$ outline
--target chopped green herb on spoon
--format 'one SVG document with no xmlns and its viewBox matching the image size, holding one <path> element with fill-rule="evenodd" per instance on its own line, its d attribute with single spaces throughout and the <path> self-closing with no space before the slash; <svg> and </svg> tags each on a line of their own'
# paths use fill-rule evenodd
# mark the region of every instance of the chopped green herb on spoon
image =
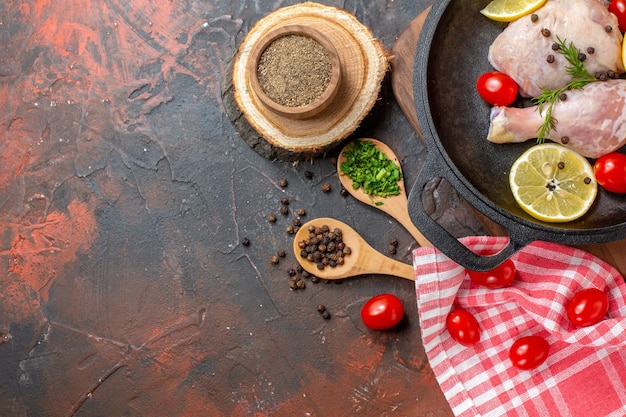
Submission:
<svg viewBox="0 0 626 417">
<path fill-rule="evenodd" d="M 374 197 L 378 197 L 385 198 L 389 196 L 395 196 L 400 194 L 400 188 L 398 181 L 403 178 L 400 168 L 371 142 L 364 140 L 356 140 L 347 146 L 344 154 L 346 161 L 342 162 L 340 166 L 341 172 L 349 177 L 352 182 L 352 186 L 355 190 L 361 188 L 364 193 L 370 196 L 375 205 L 381 205 L 385 203 L 380 201 L 374 202 Z"/>
</svg>

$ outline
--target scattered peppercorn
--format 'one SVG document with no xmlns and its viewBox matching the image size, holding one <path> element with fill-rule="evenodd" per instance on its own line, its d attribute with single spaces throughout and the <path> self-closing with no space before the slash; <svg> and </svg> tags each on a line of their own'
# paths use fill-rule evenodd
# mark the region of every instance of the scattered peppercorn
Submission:
<svg viewBox="0 0 626 417">
<path fill-rule="evenodd" d="M 290 235 L 295 233 L 295 229 L 293 225 L 289 225 L 287 226 L 286 226 L 285 230 L 287 234 L 291 234 Z"/>
<path fill-rule="evenodd" d="M 288 215 L 289 213 L 289 207 L 284 205 L 280 207 L 280 213 L 283 215 Z"/>
<path fill-rule="evenodd" d="M 564 93 L 559 94 L 559 100 L 562 101 L 566 101 L 567 99 L 567 94 L 563 92 Z"/>
<path fill-rule="evenodd" d="M 305 216 L 306 214 L 306 213 L 305 209 L 301 208 L 300 208 L 296 210 L 296 214 L 299 216 Z"/>
<path fill-rule="evenodd" d="M 398 239 L 394 237 L 392 238 L 391 238 L 389 242 L 391 244 L 389 245 L 395 246 L 397 247 L 399 243 Z"/>
<path fill-rule="evenodd" d="M 288 198 L 286 197 L 281 198 L 281 204 L 285 205 L 289 205 L 290 203 Z"/>
<path fill-rule="evenodd" d="M 396 254 L 397 251 L 396 246 L 392 245 L 389 245 L 388 250 L 387 252 L 391 255 Z"/>
<path fill-rule="evenodd" d="M 584 183 L 586 184 L 590 184 L 591 182 L 591 178 L 587 177 L 584 179 Z"/>
<path fill-rule="evenodd" d="M 551 35 L 551 31 L 549 29 L 545 28 L 544 27 L 541 31 L 542 36 L 546 37 L 550 37 Z"/>
<path fill-rule="evenodd" d="M 594 54 L 595 52 L 595 48 L 593 47 L 588 47 L 587 49 L 587 53 L 590 54 Z"/>
<path fill-rule="evenodd" d="M 330 317 L 331 317 L 329 312 L 327 311 L 329 310 L 326 310 L 321 313 L 322 317 L 326 320 L 330 319 Z"/>
<path fill-rule="evenodd" d="M 326 311 L 326 310 L 325 306 L 320 304 L 320 305 L 317 306 L 317 311 L 321 313 L 325 311 Z"/>
<path fill-rule="evenodd" d="M 564 169 L 565 167 L 565 163 L 561 161 L 560 161 L 557 166 L 558 166 L 559 169 Z"/>
<path fill-rule="evenodd" d="M 272 256 L 270 259 L 270 263 L 273 264 L 278 264 L 279 262 L 279 258 L 276 256 Z"/>
<path fill-rule="evenodd" d="M 286 257 L 286 251 L 281 249 L 277 251 L 277 255 L 282 258 Z"/>
<path fill-rule="evenodd" d="M 546 61 L 549 63 L 554 63 L 555 61 L 555 56 L 551 54 L 547 56 Z"/>
<path fill-rule="evenodd" d="M 316 275 L 311 275 L 310 278 L 311 282 L 314 283 L 318 283 L 320 281 L 319 277 L 315 276 Z"/>
<path fill-rule="evenodd" d="M 321 191 L 326 193 L 331 191 L 331 185 L 328 183 L 323 183 L 321 187 Z"/>
<path fill-rule="evenodd" d="M 343 197 L 347 197 L 349 194 L 348 190 L 343 187 L 342 187 L 340 191 L 340 195 Z"/>
<path fill-rule="evenodd" d="M 246 247 L 250 246 L 251 243 L 249 239 L 247 237 L 241 240 L 243 241 L 241 242 L 244 247 Z"/>
<path fill-rule="evenodd" d="M 287 179 L 283 178 L 282 177 L 279 181 L 279 186 L 283 188 L 287 187 L 288 186 L 288 182 Z"/>
<path fill-rule="evenodd" d="M 293 290 L 305 289 L 306 288 L 306 284 L 298 274 L 296 270 L 292 268 L 288 270 L 288 274 L 290 277 L 289 284 L 289 288 Z"/>
<path fill-rule="evenodd" d="M 277 219 L 275 214 L 269 214 L 268 216 L 268 220 L 270 223 L 274 223 L 278 220 Z"/>
<path fill-rule="evenodd" d="M 561 142 L 562 144 L 566 144 L 569 143 L 569 139 L 570 140 L 568 136 L 564 136 L 562 137 L 561 138 Z"/>
<path fill-rule="evenodd" d="M 611 33 L 613 29 L 612 26 L 608 25 L 606 27 L 605 25 L 605 30 L 607 33 Z"/>
<path fill-rule="evenodd" d="M 302 224 L 302 220 L 298 217 L 297 217 L 293 219 L 293 225 L 296 226 L 301 226 Z"/>
<path fill-rule="evenodd" d="M 560 44 L 555 42 L 556 43 L 553 43 L 551 47 L 553 51 L 557 51 L 561 49 Z"/>
<path fill-rule="evenodd" d="M 313 177 L 313 173 L 310 171 L 308 170 L 304 172 L 304 174 L 305 178 L 310 179 L 314 178 Z"/>
<path fill-rule="evenodd" d="M 586 54 L 581 52 L 582 53 L 579 53 L 578 57 L 579 61 L 584 62 L 587 58 Z"/>
<path fill-rule="evenodd" d="M 535 23 L 536 22 L 539 20 L 539 16 L 537 14 L 533 13 L 532 15 L 531 13 L 530 19 L 531 17 L 531 22 Z"/>
</svg>

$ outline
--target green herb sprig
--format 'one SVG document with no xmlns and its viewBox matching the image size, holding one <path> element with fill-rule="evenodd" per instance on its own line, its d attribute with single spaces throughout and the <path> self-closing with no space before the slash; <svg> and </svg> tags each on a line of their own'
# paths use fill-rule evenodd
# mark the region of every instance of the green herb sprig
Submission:
<svg viewBox="0 0 626 417">
<path fill-rule="evenodd" d="M 400 168 L 381 151 L 377 148 L 373 142 L 365 140 L 356 140 L 349 144 L 343 154 L 347 159 L 340 164 L 340 170 L 352 180 L 352 186 L 354 190 L 362 188 L 363 192 L 370 196 L 371 201 L 378 206 L 385 204 L 381 201 L 374 202 L 374 197 L 380 197 L 384 198 L 400 194 L 400 186 L 397 182 L 403 178 Z"/>
<path fill-rule="evenodd" d="M 542 144 L 549 133 L 556 128 L 557 120 L 552 116 L 552 112 L 554 104 L 561 100 L 561 95 L 571 90 L 576 90 L 583 89 L 587 84 L 599 80 L 588 72 L 580 58 L 580 50 L 571 42 L 568 44 L 557 35 L 558 52 L 562 53 L 570 65 L 566 67 L 566 71 L 572 76 L 572 80 L 565 86 L 559 89 L 551 90 L 545 88 L 541 88 L 541 94 L 531 100 L 536 104 L 540 115 L 543 115 L 545 109 L 544 121 L 538 130 L 537 143 Z"/>
</svg>

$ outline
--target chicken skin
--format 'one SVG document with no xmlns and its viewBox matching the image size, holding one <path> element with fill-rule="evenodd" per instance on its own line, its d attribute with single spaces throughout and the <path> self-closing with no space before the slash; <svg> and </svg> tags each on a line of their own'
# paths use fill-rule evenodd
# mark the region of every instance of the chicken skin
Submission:
<svg viewBox="0 0 626 417">
<path fill-rule="evenodd" d="M 552 116 L 556 123 L 555 128 L 544 137 L 562 144 L 589 158 L 596 158 L 616 150 L 626 144 L 626 80 L 611 80 L 590 83 L 581 90 L 568 90 L 566 100 L 558 101 L 553 105 Z M 537 138 L 539 129 L 545 121 L 546 106 L 541 115 L 536 106 L 523 108 L 505 107 L 492 107 L 488 140 L 495 143 L 523 142 L 527 140 Z"/>
<path fill-rule="evenodd" d="M 566 68 L 569 64 L 563 55 L 552 48 L 558 37 L 568 45 L 571 43 L 585 55 L 585 66 L 590 74 L 594 75 L 611 71 L 619 75 L 625 71 L 622 59 L 622 35 L 619 29 L 617 18 L 609 12 L 603 0 L 548 0 L 540 9 L 509 24 L 490 46 L 488 57 L 489 61 L 494 68 L 511 76 L 520 87 L 520 95 L 524 97 L 535 97 L 541 94 L 541 88 L 556 90 L 566 85 L 572 79 Z"/>
</svg>

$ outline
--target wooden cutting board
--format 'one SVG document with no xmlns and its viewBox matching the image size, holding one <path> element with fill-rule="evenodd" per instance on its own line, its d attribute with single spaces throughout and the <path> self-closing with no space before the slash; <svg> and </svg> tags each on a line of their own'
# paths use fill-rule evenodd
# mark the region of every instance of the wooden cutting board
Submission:
<svg viewBox="0 0 626 417">
<path fill-rule="evenodd" d="M 391 80 L 393 91 L 399 105 L 410 123 L 421 137 L 421 132 L 417 118 L 413 93 L 413 68 L 415 53 L 420 32 L 430 7 L 414 19 L 398 38 L 392 48 L 393 58 L 391 62 L 392 67 Z M 587 251 L 604 260 L 618 269 L 626 277 L 626 239 L 608 243 L 595 245 L 582 245 L 578 247 Z M 507 235 L 506 230 L 499 225 L 491 221 L 475 210 L 477 216 L 491 235 Z"/>
</svg>

